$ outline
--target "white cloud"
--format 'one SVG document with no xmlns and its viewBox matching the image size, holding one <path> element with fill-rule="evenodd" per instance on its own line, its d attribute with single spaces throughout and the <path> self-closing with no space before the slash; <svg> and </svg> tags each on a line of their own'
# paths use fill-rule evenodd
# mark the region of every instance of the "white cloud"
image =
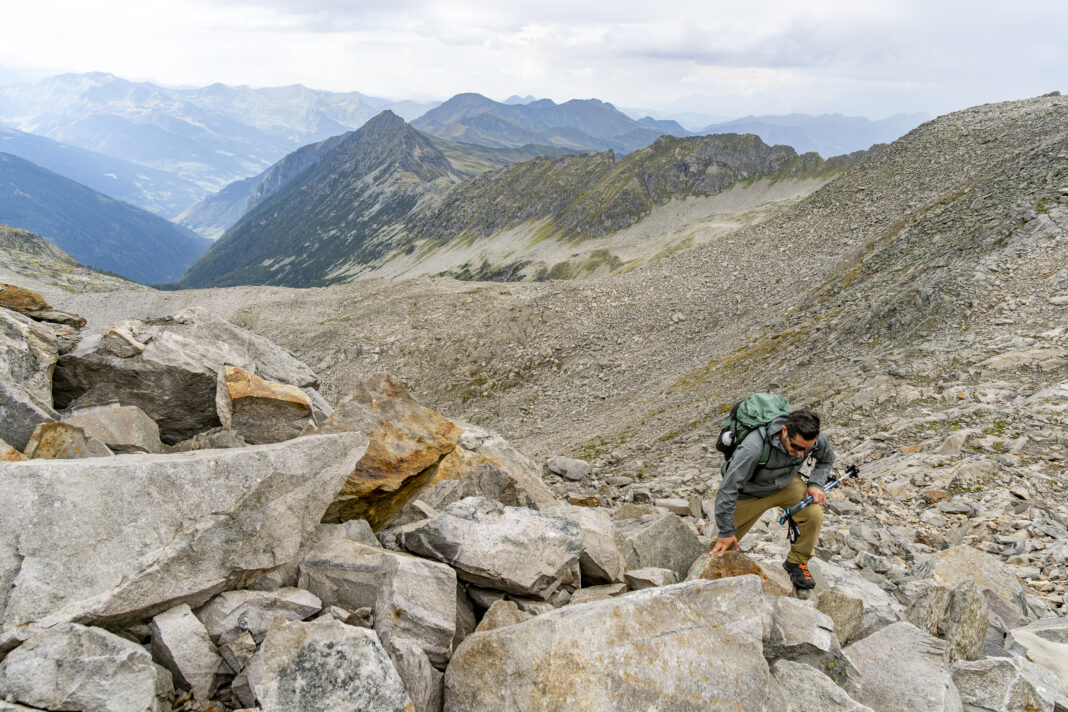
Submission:
<svg viewBox="0 0 1068 712">
<path fill-rule="evenodd" d="M 423 94 L 445 98 L 461 91 L 476 91 L 496 98 L 528 94 L 559 99 L 598 97 L 619 105 L 686 108 L 724 114 L 801 110 L 881 115 L 901 110 L 944 111 L 995 99 L 1018 98 L 1062 87 L 1068 64 L 1062 32 L 1068 21 L 1068 4 L 1051 0 L 1024 3 L 831 0 L 768 0 L 751 4 L 684 0 L 593 2 L 578 0 L 519 0 L 509 3 L 463 0 L 163 0 L 74 2 L 70 0 L 42 0 L 6 8 L 0 30 L 0 65 L 27 66 L 27 58 L 46 57 L 48 64 L 76 71 L 108 71 L 131 78 L 150 77 L 167 83 L 279 85 L 293 83 L 400 98 Z"/>
</svg>

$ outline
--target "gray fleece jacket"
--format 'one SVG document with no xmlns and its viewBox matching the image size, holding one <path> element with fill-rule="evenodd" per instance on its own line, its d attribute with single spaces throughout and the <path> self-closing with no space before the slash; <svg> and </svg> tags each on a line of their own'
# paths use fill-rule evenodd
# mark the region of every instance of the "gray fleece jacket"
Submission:
<svg viewBox="0 0 1068 712">
<path fill-rule="evenodd" d="M 725 538 L 735 535 L 734 516 L 736 503 L 739 498 L 765 497 L 786 487 L 801 468 L 806 458 L 789 456 L 782 444 L 779 434 L 786 421 L 786 416 L 781 416 L 769 423 L 766 429 L 771 446 L 771 454 L 764 468 L 758 465 L 763 449 L 763 441 L 759 429 L 752 431 L 736 448 L 717 494 L 715 502 L 715 515 L 719 538 Z M 812 453 L 817 462 L 809 477 L 809 484 L 821 487 L 826 483 L 836 455 L 825 434 L 820 432 Z"/>
</svg>

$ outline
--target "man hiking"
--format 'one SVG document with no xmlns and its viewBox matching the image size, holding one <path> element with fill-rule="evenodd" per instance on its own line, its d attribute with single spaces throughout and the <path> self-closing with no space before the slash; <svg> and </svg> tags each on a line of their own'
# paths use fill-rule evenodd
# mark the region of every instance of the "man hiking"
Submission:
<svg viewBox="0 0 1068 712">
<path fill-rule="evenodd" d="M 812 556 L 821 530 L 826 495 L 823 489 L 836 456 L 826 436 L 820 432 L 820 418 L 811 410 L 796 410 L 772 419 L 764 429 L 754 429 L 737 445 L 726 467 L 715 501 L 715 517 L 719 534 L 711 553 L 719 557 L 734 547 L 765 511 L 773 507 L 785 508 L 794 506 L 807 495 L 812 496 L 813 504 L 797 512 L 793 518 L 800 530 L 783 565 L 797 588 L 808 589 L 815 585 L 806 564 Z M 806 485 L 800 475 L 801 466 L 811 454 L 817 460 Z M 766 443 L 770 443 L 770 454 L 765 455 Z"/>
</svg>

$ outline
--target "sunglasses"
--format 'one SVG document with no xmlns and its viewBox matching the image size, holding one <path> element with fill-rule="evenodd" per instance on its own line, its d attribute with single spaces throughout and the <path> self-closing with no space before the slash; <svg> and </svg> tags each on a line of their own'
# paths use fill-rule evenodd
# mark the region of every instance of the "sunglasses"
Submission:
<svg viewBox="0 0 1068 712">
<path fill-rule="evenodd" d="M 800 451 L 806 455 L 815 449 L 815 444 L 809 446 L 805 446 L 797 444 L 793 440 L 788 438 L 789 449 L 792 451 Z"/>
</svg>

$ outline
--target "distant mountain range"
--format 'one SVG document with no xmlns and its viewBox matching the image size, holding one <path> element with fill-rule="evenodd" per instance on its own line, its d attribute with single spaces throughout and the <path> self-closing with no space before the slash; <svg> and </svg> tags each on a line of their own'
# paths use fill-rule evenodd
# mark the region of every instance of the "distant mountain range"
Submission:
<svg viewBox="0 0 1068 712">
<path fill-rule="evenodd" d="M 447 157 L 437 140 L 418 131 L 391 112 L 384 112 L 333 145 L 316 147 L 318 158 L 237 222 L 179 281 L 181 287 L 199 287 L 262 284 L 301 287 L 337 283 L 394 258 L 446 249 L 454 242 L 484 239 L 523 225 L 541 224 L 538 237 L 571 242 L 604 235 L 636 224 L 656 206 L 686 197 L 713 195 L 742 180 L 822 179 L 866 158 L 862 154 L 825 161 L 813 153 L 799 155 L 789 146 L 768 146 L 755 136 L 661 137 L 648 147 L 617 161 L 613 151 L 523 161 L 469 178 Z M 515 261 L 521 265 L 523 248 L 517 247 Z"/>
<path fill-rule="evenodd" d="M 561 104 L 545 99 L 524 103 L 499 103 L 475 93 L 457 95 L 413 121 L 411 126 L 422 132 L 457 141 L 488 146 L 514 147 L 529 144 L 541 144 L 579 150 L 601 151 L 608 149 L 626 153 L 643 148 L 665 132 L 656 128 L 640 124 L 607 103 L 594 99 L 569 101 Z"/>
<path fill-rule="evenodd" d="M 0 152 L 15 155 L 112 197 L 165 217 L 174 217 L 204 194 L 203 188 L 178 176 L 120 159 L 57 142 L 45 137 L 16 130 L 0 127 Z"/>
<path fill-rule="evenodd" d="M 413 118 L 434 105 L 411 102 L 393 102 L 353 92 L 342 93 L 311 90 L 300 85 L 258 89 L 217 84 L 200 88 L 167 88 L 148 82 L 134 82 L 103 73 L 57 75 L 34 83 L 0 87 L 0 124 L 166 172 L 197 184 L 205 193 L 219 189 L 233 181 L 255 175 L 297 147 L 354 129 L 385 108 Z"/>
<path fill-rule="evenodd" d="M 132 280 L 147 284 L 173 282 L 211 243 L 188 230 L 146 211 L 116 200 L 16 156 L 0 152 L 0 222 L 41 235 L 85 265 L 115 273 Z"/>
<path fill-rule="evenodd" d="M 875 144 L 891 143 L 931 118 L 928 114 L 900 114 L 879 120 L 872 120 L 862 117 L 827 114 L 817 116 L 794 114 L 775 116 L 749 116 L 731 121 L 707 126 L 698 133 L 703 134 L 744 133 L 755 134 L 769 144 L 782 144 L 791 146 L 801 153 L 813 151 L 825 157 L 847 153 L 868 148 Z"/>
</svg>

